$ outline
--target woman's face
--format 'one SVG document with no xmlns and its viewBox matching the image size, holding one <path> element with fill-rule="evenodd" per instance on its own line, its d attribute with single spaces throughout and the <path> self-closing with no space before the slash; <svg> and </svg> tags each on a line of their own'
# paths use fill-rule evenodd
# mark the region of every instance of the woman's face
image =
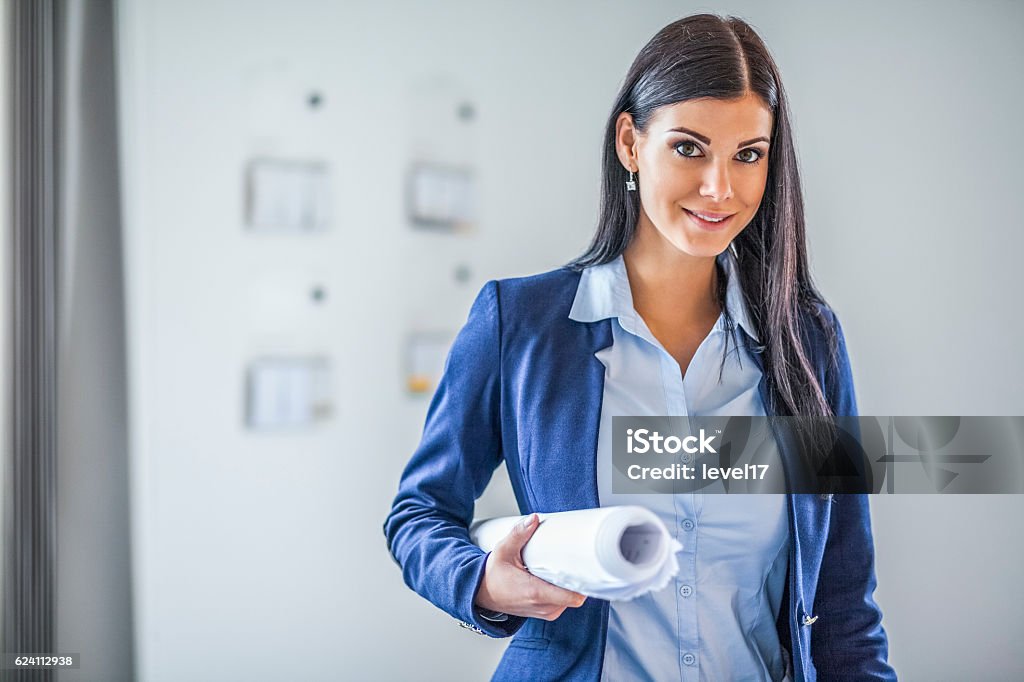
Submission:
<svg viewBox="0 0 1024 682">
<path fill-rule="evenodd" d="M 694 257 L 713 257 L 723 252 L 734 238 L 749 224 L 759 207 L 766 185 L 769 145 L 773 122 L 771 111 L 758 96 L 749 93 L 741 99 L 727 100 L 706 98 L 667 105 L 656 110 L 643 134 L 636 133 L 630 113 L 619 114 L 616 130 L 617 150 L 624 166 L 635 171 L 641 205 L 638 232 L 653 230 L 668 244 Z M 700 219 L 695 213 L 712 219 L 729 216 L 719 222 Z"/>
</svg>

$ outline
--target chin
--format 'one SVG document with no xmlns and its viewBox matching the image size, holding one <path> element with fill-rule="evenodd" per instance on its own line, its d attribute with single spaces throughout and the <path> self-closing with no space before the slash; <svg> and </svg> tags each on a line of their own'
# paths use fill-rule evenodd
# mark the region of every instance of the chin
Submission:
<svg viewBox="0 0 1024 682">
<path fill-rule="evenodd" d="M 691 256 L 701 258 L 711 258 L 716 257 L 727 249 L 730 241 L 721 237 L 697 239 L 691 239 L 686 236 L 681 236 L 670 240 L 675 248 Z"/>
</svg>

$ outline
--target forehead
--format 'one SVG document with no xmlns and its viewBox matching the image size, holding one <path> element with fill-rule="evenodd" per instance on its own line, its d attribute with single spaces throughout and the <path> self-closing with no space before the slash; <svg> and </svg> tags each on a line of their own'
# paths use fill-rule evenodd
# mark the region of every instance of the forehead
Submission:
<svg viewBox="0 0 1024 682">
<path fill-rule="evenodd" d="M 770 110 L 761 98 L 751 92 L 741 98 L 728 100 L 711 98 L 696 99 L 663 106 L 657 109 L 648 124 L 649 132 L 663 132 L 676 127 L 684 127 L 703 134 L 711 139 L 713 144 L 743 140 L 759 136 L 771 136 L 773 118 Z"/>
</svg>

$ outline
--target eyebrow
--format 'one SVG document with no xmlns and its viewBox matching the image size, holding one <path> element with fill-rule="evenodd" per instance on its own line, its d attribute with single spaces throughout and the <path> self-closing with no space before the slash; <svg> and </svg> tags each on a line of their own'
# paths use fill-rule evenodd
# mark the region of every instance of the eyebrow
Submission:
<svg viewBox="0 0 1024 682">
<path fill-rule="evenodd" d="M 680 132 L 688 134 L 696 138 L 705 144 L 711 145 L 711 139 L 695 131 L 682 127 L 676 127 L 678 128 L 673 128 L 668 132 Z M 761 141 L 768 143 L 770 143 L 769 138 L 762 136 L 741 142 L 736 146 L 738 148 Z"/>
</svg>

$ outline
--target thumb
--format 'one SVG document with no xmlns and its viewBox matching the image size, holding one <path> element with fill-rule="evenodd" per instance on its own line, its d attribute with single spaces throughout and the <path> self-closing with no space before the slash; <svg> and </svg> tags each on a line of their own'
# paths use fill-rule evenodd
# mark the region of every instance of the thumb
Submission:
<svg viewBox="0 0 1024 682">
<path fill-rule="evenodd" d="M 537 514 L 531 514 L 516 524 L 496 548 L 499 558 L 521 564 L 521 550 L 533 535 L 539 524 Z"/>
</svg>

